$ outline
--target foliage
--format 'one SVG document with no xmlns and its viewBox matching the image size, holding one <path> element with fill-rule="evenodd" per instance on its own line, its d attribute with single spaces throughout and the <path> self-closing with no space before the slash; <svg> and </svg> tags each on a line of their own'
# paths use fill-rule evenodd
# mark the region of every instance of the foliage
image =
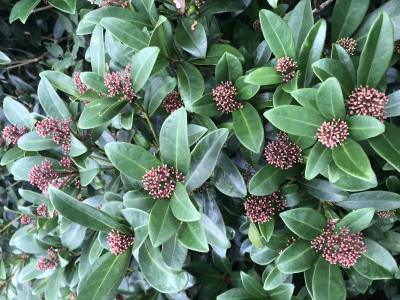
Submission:
<svg viewBox="0 0 400 300">
<path fill-rule="evenodd" d="M 289 299 L 368 299 L 364 297 L 395 299 L 400 298 L 398 257 L 400 241 L 398 224 L 400 203 L 400 86 L 399 82 L 400 36 L 400 0 L 381 1 L 241 0 L 130 0 L 103 1 L 67 0 L 2 0 L 0 12 L 0 87 L 2 135 L 1 140 L 1 158 L 2 174 L 0 290 L 4 299 Z"/>
</svg>

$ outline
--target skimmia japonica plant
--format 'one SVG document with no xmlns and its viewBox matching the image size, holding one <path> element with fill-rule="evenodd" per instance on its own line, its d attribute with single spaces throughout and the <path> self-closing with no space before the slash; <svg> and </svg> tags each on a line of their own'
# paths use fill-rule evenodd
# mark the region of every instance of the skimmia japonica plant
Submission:
<svg viewBox="0 0 400 300">
<path fill-rule="evenodd" d="M 81 0 L 2 0 L 0 11 L 0 44 L 1 154 L 2 173 L 0 289 L 1 299 L 119 299 L 262 299 L 285 300 L 400 299 L 399 255 L 400 251 L 399 215 L 400 200 L 400 0 L 381 1 L 357 0 L 316 1 L 306 0 L 114 0 L 91 1 Z M 26 43 L 20 35 L 30 37 Z"/>
</svg>

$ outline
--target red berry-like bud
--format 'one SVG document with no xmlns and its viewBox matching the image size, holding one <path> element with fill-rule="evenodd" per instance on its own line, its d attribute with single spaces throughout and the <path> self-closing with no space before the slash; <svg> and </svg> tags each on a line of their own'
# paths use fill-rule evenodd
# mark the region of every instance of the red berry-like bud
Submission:
<svg viewBox="0 0 400 300">
<path fill-rule="evenodd" d="M 335 43 L 343 47 L 347 53 L 351 56 L 353 55 L 356 48 L 357 43 L 356 42 L 353 38 L 347 38 L 342 38 Z"/>
<path fill-rule="evenodd" d="M 246 211 L 246 214 L 250 221 L 256 223 L 265 223 L 269 221 L 275 213 L 277 211 L 282 211 L 287 207 L 286 202 L 283 197 L 279 196 L 280 190 L 271 194 L 267 196 L 256 196 L 252 195 L 248 196 L 244 203 L 244 207 Z"/>
<path fill-rule="evenodd" d="M 324 145 L 332 149 L 333 148 L 343 143 L 346 139 L 349 134 L 348 130 L 348 126 L 346 122 L 338 120 L 333 119 L 333 122 L 324 122 L 319 128 L 317 134 L 318 140 Z"/>
<path fill-rule="evenodd" d="M 283 81 L 287 82 L 293 78 L 294 78 L 296 72 L 298 67 L 297 62 L 287 56 L 281 58 L 279 58 L 277 64 L 276 71 L 281 72 L 283 77 Z"/>
<path fill-rule="evenodd" d="M 243 105 L 239 102 L 234 99 L 234 95 L 235 96 L 237 92 L 235 87 L 233 86 L 232 82 L 228 81 L 230 82 L 221 82 L 221 84 L 213 90 L 213 95 L 214 99 L 217 103 L 218 110 L 220 110 L 226 113 L 233 112 L 234 110 L 243 108 Z"/>
<path fill-rule="evenodd" d="M 302 163 L 303 161 L 301 157 L 302 153 L 302 149 L 297 145 L 289 141 L 287 134 L 281 131 L 277 136 L 275 141 L 269 142 L 265 148 L 265 152 L 266 158 L 269 164 L 273 164 L 277 167 L 282 169 L 286 169 L 291 168 L 293 164 L 298 162 Z"/>
</svg>

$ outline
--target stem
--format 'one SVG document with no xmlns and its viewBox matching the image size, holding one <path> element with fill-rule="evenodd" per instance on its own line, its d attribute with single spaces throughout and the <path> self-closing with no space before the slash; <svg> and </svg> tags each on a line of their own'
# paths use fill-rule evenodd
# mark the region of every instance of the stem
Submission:
<svg viewBox="0 0 400 300">
<path fill-rule="evenodd" d="M 6 189 L 8 189 L 22 182 L 22 180 L 19 180 L 14 183 L 8 186 Z"/>
<path fill-rule="evenodd" d="M 318 0 L 315 0 L 315 3 L 317 3 L 316 8 L 314 8 L 312 12 L 313 14 L 321 11 L 327 6 L 333 2 L 334 1 L 336 0 L 328 0 L 319 5 L 317 1 Z"/>
<path fill-rule="evenodd" d="M 151 131 L 154 137 L 157 146 L 158 144 L 159 146 L 159 141 L 153 126 L 151 121 L 149 117 L 143 107 L 136 101 L 137 102 L 135 102 L 138 107 L 142 112 L 148 123 Z"/>
<path fill-rule="evenodd" d="M 32 10 L 30 14 L 33 14 L 37 12 L 47 10 L 52 8 L 52 6 L 46 6 L 38 8 L 37 8 L 33 10 Z"/>
<path fill-rule="evenodd" d="M 112 163 L 108 160 L 103 159 L 92 155 L 90 155 L 90 159 L 91 157 L 92 159 L 100 161 L 106 163 L 110 165 L 112 165 Z"/>
<path fill-rule="evenodd" d="M 101 168 L 100 171 L 117 170 L 116 169 L 115 167 L 110 167 L 106 168 Z"/>
<path fill-rule="evenodd" d="M 20 215 L 14 219 L 4 227 L 0 230 L 0 234 L 1 233 L 7 229 L 9 227 L 15 222 L 19 220 L 23 215 Z"/>
<path fill-rule="evenodd" d="M 23 66 L 27 64 L 33 63 L 37 62 L 41 60 L 50 53 L 47 51 L 38 57 L 31 59 L 30 59 L 23 61 L 16 62 L 16 63 L 20 63 L 9 67 L 7 67 L 7 70 Z"/>
</svg>

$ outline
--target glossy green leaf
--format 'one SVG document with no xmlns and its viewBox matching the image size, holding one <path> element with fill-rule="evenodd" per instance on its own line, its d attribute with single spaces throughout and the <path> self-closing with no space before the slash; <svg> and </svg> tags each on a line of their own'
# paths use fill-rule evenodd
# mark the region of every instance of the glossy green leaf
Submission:
<svg viewBox="0 0 400 300">
<path fill-rule="evenodd" d="M 167 241 L 177 230 L 179 226 L 180 222 L 173 214 L 168 200 L 164 199 L 159 199 L 153 207 L 150 214 L 149 227 L 149 232 L 150 238 L 155 248 Z"/>
<path fill-rule="evenodd" d="M 105 71 L 104 40 L 103 28 L 99 25 L 96 25 L 96 26 L 93 32 L 90 43 L 90 49 L 91 61 L 92 71 L 104 77 Z"/>
<path fill-rule="evenodd" d="M 39 135 L 37 131 L 33 131 L 23 135 L 18 141 L 18 147 L 24 150 L 31 151 L 39 151 L 53 149 L 59 146 L 59 145 L 52 140 L 52 136 L 46 136 L 44 139 L 43 137 Z"/>
<path fill-rule="evenodd" d="M 134 243 L 132 248 L 132 252 L 134 252 L 142 246 L 146 239 L 148 235 L 148 225 L 150 217 L 149 214 L 141 210 L 131 208 L 127 208 L 121 211 L 122 214 L 134 230 L 135 236 Z"/>
<path fill-rule="evenodd" d="M 386 112 L 385 116 L 390 117 L 396 116 L 400 115 L 400 91 L 397 91 L 389 95 L 388 96 L 388 102 L 385 107 L 386 111 Z"/>
<path fill-rule="evenodd" d="M 104 75 L 101 75 L 97 73 L 93 72 L 80 72 L 80 77 L 83 83 L 94 90 L 101 93 L 108 94 L 108 89 L 105 85 Z M 82 99 L 83 95 L 82 96 L 78 99 Z M 87 93 L 85 91 L 84 95 Z"/>
<path fill-rule="evenodd" d="M 349 137 L 355 140 L 363 140 L 377 136 L 381 134 L 385 131 L 385 125 L 379 120 L 375 118 L 369 116 L 365 116 L 359 115 L 361 116 L 352 116 L 346 119 L 346 123 L 348 124 L 350 136 Z"/>
<path fill-rule="evenodd" d="M 50 5 L 66 13 L 71 14 L 75 14 L 77 0 L 66 1 L 64 0 L 50 0 Z"/>
<path fill-rule="evenodd" d="M 320 256 L 321 255 L 312 248 L 310 241 L 299 239 L 283 251 L 278 258 L 276 262 L 277 263 L 277 267 L 282 273 L 289 274 L 302 272 L 312 267 Z"/>
<path fill-rule="evenodd" d="M 184 102 L 186 107 L 190 107 L 191 104 L 202 96 L 204 91 L 204 81 L 203 77 L 196 67 L 186 62 L 182 62 L 178 67 L 177 76 L 178 74 L 178 88 L 181 96 Z"/>
<path fill-rule="evenodd" d="M 313 179 L 314 178 L 333 160 L 332 151 L 331 149 L 323 145 L 319 142 L 317 142 L 312 149 L 308 157 L 307 162 L 305 173 L 305 178 L 309 180 Z"/>
<path fill-rule="evenodd" d="M 129 177 L 134 179 L 138 181 L 142 181 L 142 177 L 146 172 L 152 168 L 156 168 L 162 164 L 154 155 L 142 148 L 136 145 L 126 143 L 116 142 L 114 143 L 109 143 L 105 146 L 105 150 L 108 157 L 111 161 L 116 167 L 116 168 Z"/>
<path fill-rule="evenodd" d="M 309 109 L 298 106 L 290 105 L 283 105 L 272 109 L 265 112 L 264 115 L 275 127 L 290 134 L 302 136 L 315 136 L 318 131 L 318 129 L 324 121 L 325 121 L 323 117 L 317 114 Z"/>
<path fill-rule="evenodd" d="M 259 296 L 255 296 L 251 294 L 246 290 L 242 288 L 232 288 L 221 294 L 215 299 L 220 300 L 257 300 L 261 298 Z"/>
<path fill-rule="evenodd" d="M 340 84 L 345 97 L 349 96 L 354 89 L 353 82 L 351 76 L 345 66 L 339 61 L 334 59 L 328 58 L 323 58 L 313 63 L 312 67 L 317 77 L 324 81 L 330 77 L 334 77 L 338 80 Z"/>
<path fill-rule="evenodd" d="M 161 76 L 151 81 L 151 82 L 147 88 L 144 98 L 143 106 L 147 111 L 149 116 L 152 116 L 156 110 L 161 104 L 164 99 L 167 95 L 169 93 L 175 88 L 176 84 L 176 79 L 171 77 Z"/>
<path fill-rule="evenodd" d="M 313 276 L 312 277 L 312 287 L 313 299 L 318 300 L 342 300 L 346 299 L 346 286 L 339 266 L 337 265 L 331 264 L 322 257 L 320 257 L 315 267 Z"/>
<path fill-rule="evenodd" d="M 353 193 L 347 200 L 336 204 L 337 205 L 349 209 L 360 209 L 364 208 L 371 207 L 375 209 L 375 211 L 386 211 L 395 209 L 400 208 L 400 195 L 391 192 L 385 191 L 369 191 L 367 192 Z"/>
<path fill-rule="evenodd" d="M 71 157 L 75 157 L 83 154 L 87 152 L 88 150 L 86 146 L 78 139 L 71 133 L 70 138 L 70 153 Z"/>
<path fill-rule="evenodd" d="M 366 247 L 366 252 L 362 253 L 360 258 L 358 258 L 356 263 L 353 267 L 358 273 L 365 277 L 369 279 L 375 280 L 382 279 L 389 279 L 393 278 L 393 275 L 397 273 L 399 269 L 395 260 L 389 252 L 383 247 L 376 242 L 363 236 L 363 240 Z"/>
<path fill-rule="evenodd" d="M 39 101 L 43 109 L 48 116 L 57 117 L 61 120 L 66 119 L 72 118 L 71 112 L 64 101 L 60 98 L 50 83 L 46 78 L 42 78 L 39 83 L 38 88 L 38 95 Z"/>
<path fill-rule="evenodd" d="M 173 269 L 177 269 L 178 270 L 182 269 L 182 267 L 187 256 L 188 250 L 186 247 L 181 244 L 178 240 L 177 234 L 176 234 L 171 238 L 168 241 L 162 245 L 162 253 L 163 259 L 166 265 Z"/>
<path fill-rule="evenodd" d="M 332 35 L 331 33 L 332 44 L 342 38 L 351 37 L 362 21 L 370 4 L 366 1 L 348 0 L 338 0 L 335 4 L 332 15 Z"/>
<path fill-rule="evenodd" d="M 389 17 L 384 11 L 376 20 L 372 26 L 369 33 L 363 50 L 361 54 L 357 75 L 357 85 L 368 86 L 374 88 L 376 87 L 387 69 L 392 55 L 391 51 L 387 51 L 387 49 L 393 49 L 394 42 L 393 37 L 393 27 Z"/>
<path fill-rule="evenodd" d="M 317 94 L 318 90 L 313 88 L 301 88 L 303 89 L 298 89 L 291 92 L 291 94 L 296 100 L 299 103 L 304 107 L 309 109 L 317 113 L 319 113 L 319 111 L 316 102 Z"/>
<path fill-rule="evenodd" d="M 215 69 L 215 77 L 218 83 L 228 81 L 235 83 L 236 80 L 243 75 L 243 68 L 241 63 L 237 57 L 229 53 L 225 53 L 218 62 Z"/>
<path fill-rule="evenodd" d="M 285 91 L 284 88 L 287 85 L 285 84 L 277 87 L 274 93 L 273 100 L 273 105 L 274 107 L 291 104 L 291 103 L 293 99 L 292 95 L 288 92 Z M 291 83 L 295 81 L 296 80 L 292 80 L 287 83 Z M 297 86 L 297 81 L 296 84 Z"/>
<path fill-rule="evenodd" d="M 175 188 L 173 194 L 171 195 L 170 206 L 172 212 L 177 219 L 181 221 L 187 222 L 191 222 L 196 221 L 202 219 L 200 214 L 192 203 L 186 191 L 185 187 L 180 182 L 175 183 Z"/>
<path fill-rule="evenodd" d="M 263 287 L 260 282 L 259 282 L 251 276 L 242 271 L 241 270 L 240 275 L 244 288 L 252 295 L 258 297 L 265 297 L 267 296 L 267 292 L 263 289 Z"/>
<path fill-rule="evenodd" d="M 25 150 L 20 149 L 18 146 L 15 146 L 7 151 L 1 158 L 1 160 L 0 165 L 2 166 L 7 165 L 7 164 L 23 157 L 24 157 L 25 153 Z"/>
<path fill-rule="evenodd" d="M 357 80 L 356 70 L 350 55 L 349 55 L 343 47 L 337 44 L 333 44 L 332 47 L 331 54 L 331 58 L 335 59 L 340 61 L 347 70 L 349 73 L 352 79 L 353 84 L 355 87 Z"/>
<path fill-rule="evenodd" d="M 116 38 L 123 43 L 136 51 L 141 50 L 149 45 L 149 37 L 141 31 L 138 27 L 131 23 L 124 20 L 112 17 L 105 17 L 107 18 L 102 18 L 100 22 L 102 26 L 106 29 Z"/>
<path fill-rule="evenodd" d="M 147 47 L 141 50 L 135 54 L 132 60 L 132 64 L 130 77 L 133 85 L 133 90 L 137 93 L 145 84 L 152 70 L 158 55 L 160 51 L 160 49 L 156 47 Z"/>
<path fill-rule="evenodd" d="M 273 67 L 262 67 L 255 70 L 245 77 L 245 82 L 250 83 L 256 85 L 274 85 L 283 83 L 283 78 L 281 74 Z"/>
<path fill-rule="evenodd" d="M 336 226 L 337 230 L 342 227 L 345 226 L 345 228 L 350 230 L 351 233 L 355 233 L 359 232 L 363 230 L 369 226 L 372 219 L 375 211 L 374 208 L 368 207 L 370 208 L 359 209 L 351 212 L 344 217 Z"/>
<path fill-rule="evenodd" d="M 53 187 L 49 188 L 51 202 L 56 210 L 64 217 L 69 220 L 76 223 L 89 228 L 107 233 L 111 231 L 112 229 L 123 232 L 125 233 L 125 229 L 113 218 L 104 212 L 92 206 L 83 203 L 76 200 L 76 199 Z"/>
<path fill-rule="evenodd" d="M 197 100 L 193 102 L 190 106 L 190 110 L 197 114 L 199 114 L 206 117 L 211 117 L 216 116 L 221 113 L 217 106 L 212 93 L 207 93 Z"/>
<path fill-rule="evenodd" d="M 5 64 L 7 64 L 11 62 L 11 59 L 1 51 L 0 52 L 0 65 Z M 16 6 L 15 4 L 14 6 Z"/>
<path fill-rule="evenodd" d="M 303 44 L 301 45 L 298 62 L 299 69 L 301 74 L 298 79 L 299 83 L 299 86 L 306 87 L 310 86 L 311 83 L 314 76 L 313 68 L 312 67 L 313 63 L 320 59 L 323 52 L 326 36 L 327 27 L 326 22 L 323 18 L 312 27 L 310 31 L 307 35 Z"/>
<path fill-rule="evenodd" d="M 200 221 L 195 221 L 193 222 L 186 222 L 181 225 L 178 232 L 178 238 L 179 242 L 187 248 L 199 252 L 208 252 L 209 250 L 205 231 L 203 226 Z"/>
<path fill-rule="evenodd" d="M 296 53 L 298 54 L 302 45 L 306 38 L 306 37 L 314 24 L 314 21 L 311 6 L 311 0 L 300 0 L 297 4 L 291 13 L 289 18 L 288 25 L 292 32 L 296 47 Z"/>
<path fill-rule="evenodd" d="M 4 113 L 10 123 L 14 125 L 16 124 L 19 129 L 23 126 L 29 131 L 31 128 L 33 124 L 33 120 L 32 120 L 29 112 L 28 109 L 19 102 L 7 96 L 7 97 L 4 98 L 3 103 L 3 107 Z"/>
<path fill-rule="evenodd" d="M 238 109 L 233 112 L 233 124 L 236 136 L 243 145 L 248 149 L 254 152 L 258 152 L 262 143 L 264 139 L 264 132 L 262 127 L 262 123 L 258 113 L 251 104 L 245 102 L 242 109 Z"/>
<path fill-rule="evenodd" d="M 16 177 L 23 180 L 28 181 L 29 181 L 29 172 L 30 174 L 32 168 L 36 165 L 40 165 L 41 166 L 44 159 L 44 157 L 36 156 L 32 156 L 28 157 L 24 157 L 14 162 L 11 169 L 11 173 Z M 57 160 L 50 158 L 45 158 L 48 160 L 52 163 L 53 167 L 56 171 L 61 172 L 64 168 L 65 167 L 60 167 Z"/>
<path fill-rule="evenodd" d="M 244 10 L 246 8 L 243 2 L 239 0 L 235 0 L 227 2 L 223 0 L 214 0 L 203 4 L 200 9 L 200 15 L 197 17 L 200 18 L 209 15 L 218 13 L 229 12 L 240 10 Z"/>
<path fill-rule="evenodd" d="M 234 85 L 236 89 L 237 94 L 236 92 L 235 99 L 238 100 L 248 100 L 254 96 L 258 91 L 260 87 L 259 85 L 255 85 L 247 82 L 245 82 L 246 76 L 242 76 L 237 79 Z"/>
<path fill-rule="evenodd" d="M 176 44 L 192 55 L 199 58 L 205 58 L 207 50 L 207 40 L 205 31 L 203 26 L 201 23 L 197 23 L 194 28 L 194 30 L 191 28 L 195 20 L 187 18 L 182 18 L 180 22 L 176 28 L 175 36 L 175 40 Z"/>
<path fill-rule="evenodd" d="M 361 179 L 368 180 L 372 179 L 372 170 L 371 165 L 368 158 L 363 150 L 359 144 L 349 138 L 347 138 L 341 145 L 334 148 L 332 152 L 335 163 L 341 170 L 350 175 Z"/>
<path fill-rule="evenodd" d="M 276 168 L 275 166 L 267 164 L 258 171 L 252 178 L 249 183 L 249 192 L 254 195 L 259 196 L 263 196 L 268 195 L 274 192 L 278 189 L 285 179 L 287 174 L 287 170 L 284 170 L 280 168 Z"/>
<path fill-rule="evenodd" d="M 221 229 L 206 215 L 202 213 L 201 216 L 202 214 L 201 222 L 205 231 L 206 236 L 208 244 L 212 245 L 210 246 L 218 247 L 222 249 L 227 249 L 231 247 L 231 244 L 226 236 L 226 233 L 221 231 Z"/>
<path fill-rule="evenodd" d="M 250 222 L 248 232 L 248 237 L 251 243 L 256 247 L 260 249 L 262 249 L 265 247 L 261 240 L 262 240 L 262 237 L 256 225 L 252 222 Z"/>
<path fill-rule="evenodd" d="M 202 185 L 209 177 L 212 173 L 216 164 L 219 154 L 227 138 L 228 134 L 228 130 L 223 128 L 215 130 L 206 136 L 196 145 L 191 154 L 190 166 L 188 172 L 186 176 L 185 185 L 188 192 L 189 192 Z"/>
<path fill-rule="evenodd" d="M 268 291 L 276 288 L 280 286 L 286 279 L 289 275 L 287 274 L 282 273 L 276 265 L 271 272 L 268 275 L 264 283 L 264 284 L 263 288 Z"/>
<path fill-rule="evenodd" d="M 380 135 L 373 138 L 369 139 L 369 143 L 376 152 L 396 169 L 400 172 L 400 139 L 398 138 L 400 133 L 400 129 L 395 126 L 391 124 L 386 122 L 385 125 L 385 132 Z"/>
<path fill-rule="evenodd" d="M 57 299 L 62 277 L 64 272 L 64 269 L 60 266 L 58 266 L 55 270 L 53 274 L 51 275 L 47 285 L 46 284 L 45 295 L 46 299 Z"/>
<path fill-rule="evenodd" d="M 208 48 L 207 54 L 205 59 L 191 59 L 190 62 L 197 65 L 216 65 L 225 53 L 229 53 L 237 57 L 240 61 L 244 62 L 244 60 L 245 60 L 243 55 L 239 50 L 234 47 L 230 45 L 224 44 L 216 44 L 214 45 L 210 45 Z"/>
<path fill-rule="evenodd" d="M 323 201 L 338 202 L 346 200 L 350 196 L 347 192 L 339 189 L 329 182 L 325 180 L 315 178 L 311 180 L 300 179 L 298 182 L 301 189 L 312 196 Z"/>
<path fill-rule="evenodd" d="M 316 236 L 320 235 L 322 231 L 325 227 L 326 223 L 325 219 L 322 214 L 318 213 L 316 210 L 309 208 L 299 208 L 281 213 L 280 212 L 280 216 L 288 228 L 302 238 L 306 240 L 313 240 Z"/>
<path fill-rule="evenodd" d="M 293 59 L 297 58 L 296 57 L 296 49 L 293 37 L 289 27 L 286 23 L 282 18 L 271 11 L 265 9 L 261 10 L 259 15 L 260 17 L 261 28 L 265 39 L 270 48 L 277 58 L 287 56 Z"/>
<path fill-rule="evenodd" d="M 158 47 L 160 50 L 159 58 L 166 58 L 170 56 L 172 49 L 173 40 L 172 29 L 171 25 L 167 18 L 162 15 L 159 15 L 158 19 L 154 29 L 151 35 L 149 46 Z"/>
<path fill-rule="evenodd" d="M 329 78 L 325 81 L 324 81 L 318 90 L 317 94 L 316 103 L 319 110 L 321 114 L 325 119 L 330 120 L 334 119 L 338 120 L 339 119 L 343 120 L 346 117 L 346 113 L 342 91 L 339 83 L 336 78 Z"/>
</svg>

